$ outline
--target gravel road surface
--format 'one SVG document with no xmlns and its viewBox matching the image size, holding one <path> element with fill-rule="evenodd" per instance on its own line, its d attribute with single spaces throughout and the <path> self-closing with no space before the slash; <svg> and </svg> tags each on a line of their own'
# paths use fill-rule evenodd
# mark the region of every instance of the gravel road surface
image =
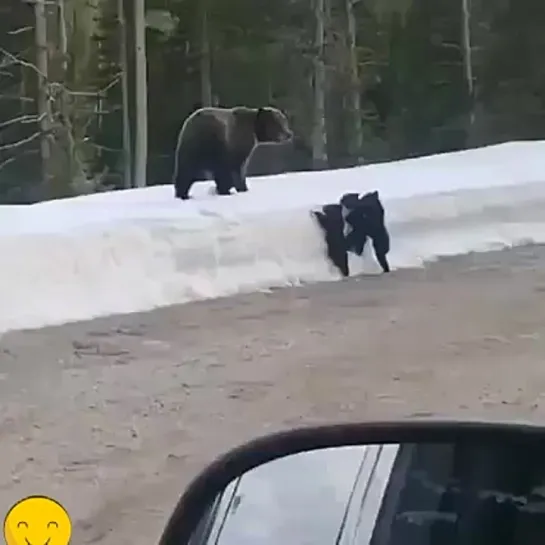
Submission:
<svg viewBox="0 0 545 545">
<path fill-rule="evenodd" d="M 415 416 L 454 416 L 543 421 L 545 410 L 545 247 L 534 246 L 442 260 L 424 269 L 399 271 L 386 276 L 364 278 L 210 301 L 56 327 L 7 334 L 0 339 L 0 431 L 2 467 L 0 474 L 0 516 L 24 494 L 51 494 L 67 506 L 74 521 L 73 544 L 144 545 L 155 543 L 175 502 L 190 478 L 217 454 L 253 436 L 303 423 Z"/>
</svg>

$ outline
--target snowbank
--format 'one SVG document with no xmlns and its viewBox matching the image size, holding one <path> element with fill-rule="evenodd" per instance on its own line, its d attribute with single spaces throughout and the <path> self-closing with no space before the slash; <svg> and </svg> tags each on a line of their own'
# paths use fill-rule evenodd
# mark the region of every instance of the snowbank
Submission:
<svg viewBox="0 0 545 545">
<path fill-rule="evenodd" d="M 176 201 L 170 186 L 101 194 L 33 205 L 0 207 L 0 249 L 2 260 L 0 291 L 0 331 L 35 327 L 119 313 L 147 310 L 155 307 L 298 283 L 338 279 L 338 275 L 325 261 L 322 237 L 308 211 L 315 206 L 336 201 L 344 192 L 379 190 L 387 211 L 387 220 L 392 238 L 392 249 L 389 259 L 393 268 L 419 265 L 437 256 L 491 249 L 528 242 L 545 242 L 545 142 L 516 142 L 480 149 L 336 171 L 279 175 L 250 180 L 251 192 L 223 198 L 210 195 L 211 183 L 193 187 L 194 201 Z M 366 254 L 363 259 L 351 257 L 351 272 L 379 272 L 372 256 Z"/>
</svg>

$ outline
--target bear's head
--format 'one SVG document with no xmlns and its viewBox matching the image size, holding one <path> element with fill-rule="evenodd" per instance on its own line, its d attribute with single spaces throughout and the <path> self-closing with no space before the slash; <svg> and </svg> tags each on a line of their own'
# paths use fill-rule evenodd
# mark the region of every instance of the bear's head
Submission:
<svg viewBox="0 0 545 545">
<path fill-rule="evenodd" d="M 372 218 L 376 218 L 378 221 L 383 222 L 385 213 L 378 191 L 374 191 L 362 195 L 355 193 L 347 193 L 342 196 L 339 203 L 345 208 L 346 212 L 357 210 L 360 215 L 362 213 Z"/>
<path fill-rule="evenodd" d="M 379 196 L 379 191 L 374 191 L 365 194 L 360 197 L 359 201 L 358 208 L 362 208 L 369 215 L 378 217 L 380 221 L 384 220 L 385 211 Z"/>
<path fill-rule="evenodd" d="M 344 209 L 344 221 L 353 229 L 374 237 L 377 233 L 382 232 L 386 229 L 385 222 L 385 213 L 384 208 L 380 200 L 378 190 L 361 195 L 351 193 L 343 195 L 340 202 Z"/>
<path fill-rule="evenodd" d="M 366 193 L 360 197 L 360 201 L 362 204 L 369 203 L 380 203 L 379 194 L 379 193 L 376 189 L 375 191 Z"/>
<path fill-rule="evenodd" d="M 353 209 L 357 207 L 359 205 L 360 201 L 360 194 L 356 193 L 347 193 L 342 196 L 340 200 L 340 204 L 346 208 L 349 209 Z"/>
<path fill-rule="evenodd" d="M 294 136 L 289 126 L 289 122 L 283 112 L 273 107 L 262 107 L 257 110 L 255 121 L 255 135 L 258 143 L 282 143 L 291 141 Z"/>
</svg>

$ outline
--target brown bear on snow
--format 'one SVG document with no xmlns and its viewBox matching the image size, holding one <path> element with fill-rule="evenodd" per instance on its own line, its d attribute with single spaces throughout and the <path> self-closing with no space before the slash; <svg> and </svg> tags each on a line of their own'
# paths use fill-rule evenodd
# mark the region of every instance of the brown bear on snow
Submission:
<svg viewBox="0 0 545 545">
<path fill-rule="evenodd" d="M 251 108 L 239 106 L 232 108 L 208 107 L 197 109 L 186 119 L 179 133 L 175 154 L 175 163 L 173 179 L 176 198 L 185 200 L 189 198 L 189 191 L 194 182 L 202 178 L 203 173 L 209 172 L 215 180 L 216 190 L 219 195 L 228 195 L 233 187 L 239 192 L 247 191 L 245 171 L 248 160 L 255 147 L 261 143 L 279 143 L 290 141 L 293 135 L 286 117 L 280 110 L 272 107 Z"/>
</svg>

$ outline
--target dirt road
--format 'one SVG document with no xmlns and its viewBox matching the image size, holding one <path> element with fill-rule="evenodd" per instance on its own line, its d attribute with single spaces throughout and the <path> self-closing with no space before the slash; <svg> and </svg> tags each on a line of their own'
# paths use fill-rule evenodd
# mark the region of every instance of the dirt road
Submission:
<svg viewBox="0 0 545 545">
<path fill-rule="evenodd" d="M 58 327 L 8 334 L 0 339 L 0 431 L 2 467 L 0 474 L 0 515 L 25 494 L 51 494 L 67 506 L 75 521 L 74 543 L 97 543 L 107 545 L 141 545 L 154 543 L 180 492 L 197 470 L 226 448 L 259 434 L 302 423 L 385 417 L 427 416 L 432 415 L 543 420 L 545 410 L 545 247 L 529 247 L 516 250 L 444 260 L 422 270 L 400 271 L 388 275 L 212 301 Z"/>
</svg>

